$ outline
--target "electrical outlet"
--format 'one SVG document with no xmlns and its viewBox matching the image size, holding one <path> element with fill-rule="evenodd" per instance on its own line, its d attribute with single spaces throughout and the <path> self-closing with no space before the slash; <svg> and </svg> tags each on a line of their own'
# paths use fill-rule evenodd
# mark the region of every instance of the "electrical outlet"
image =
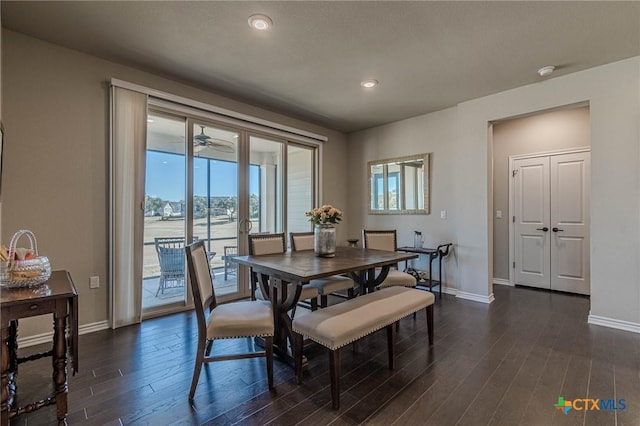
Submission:
<svg viewBox="0 0 640 426">
<path fill-rule="evenodd" d="M 447 212 L 446 210 L 442 210 L 441 212 L 440 210 L 440 218 L 442 219 L 446 219 L 447 217 Z"/>
<path fill-rule="evenodd" d="M 99 276 L 94 276 L 90 277 L 90 288 L 93 289 L 99 288 L 100 284 L 100 281 Z"/>
</svg>

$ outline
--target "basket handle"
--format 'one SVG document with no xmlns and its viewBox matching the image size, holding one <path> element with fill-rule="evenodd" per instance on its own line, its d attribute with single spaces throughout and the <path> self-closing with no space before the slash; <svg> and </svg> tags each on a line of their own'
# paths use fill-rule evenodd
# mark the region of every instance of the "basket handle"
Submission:
<svg viewBox="0 0 640 426">
<path fill-rule="evenodd" d="M 38 256 L 37 241 L 35 236 L 32 231 L 28 230 L 18 230 L 12 237 L 10 241 L 8 252 L 9 262 L 9 266 L 13 265 L 14 261 L 15 253 L 17 246 L 18 241 L 23 235 L 27 237 L 30 243 L 30 248 L 36 256 Z"/>
</svg>

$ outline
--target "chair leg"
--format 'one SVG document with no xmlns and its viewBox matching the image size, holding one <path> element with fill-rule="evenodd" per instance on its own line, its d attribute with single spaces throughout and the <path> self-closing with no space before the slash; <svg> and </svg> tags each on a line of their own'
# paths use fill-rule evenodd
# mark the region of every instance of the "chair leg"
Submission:
<svg viewBox="0 0 640 426">
<path fill-rule="evenodd" d="M 274 388 L 273 383 L 273 336 L 266 336 L 265 339 L 265 352 L 267 368 L 268 387 L 270 390 Z"/>
<path fill-rule="evenodd" d="M 199 337 L 198 347 L 197 354 L 195 362 L 194 371 L 192 382 L 189 394 L 189 401 L 193 400 L 198 382 L 204 358 L 205 344 L 205 340 Z"/>
<path fill-rule="evenodd" d="M 340 348 L 333 350 L 331 350 L 329 355 L 330 361 L 330 377 L 331 387 L 332 407 L 337 410 L 340 406 Z"/>
<path fill-rule="evenodd" d="M 311 311 L 316 311 L 318 308 L 318 302 L 317 297 L 315 297 L 310 299 Z"/>
<path fill-rule="evenodd" d="M 347 290 L 347 295 L 348 299 L 352 299 L 354 297 L 355 293 L 353 288 Z"/>
<path fill-rule="evenodd" d="M 393 370 L 395 366 L 394 361 L 395 355 L 396 327 L 398 323 L 397 321 L 395 324 L 391 324 L 386 327 L 387 333 L 388 360 L 389 364 L 389 370 Z"/>
<path fill-rule="evenodd" d="M 293 349 L 294 353 L 293 354 L 295 362 L 295 367 L 297 382 L 297 384 L 302 384 L 302 369 L 303 347 L 303 335 L 292 331 Z"/>
<path fill-rule="evenodd" d="M 207 343 L 205 351 L 205 356 L 209 356 L 211 352 L 213 343 L 213 340 L 209 340 Z"/>
<path fill-rule="evenodd" d="M 433 344 L 434 336 L 434 321 L 433 308 L 433 304 L 427 307 L 426 308 L 426 312 L 427 322 L 428 334 L 429 344 L 431 345 Z"/>
<path fill-rule="evenodd" d="M 157 297 L 159 292 L 162 290 L 163 293 L 164 289 L 164 280 L 162 276 L 159 279 L 159 284 L 158 289 L 156 293 L 155 297 Z"/>
</svg>

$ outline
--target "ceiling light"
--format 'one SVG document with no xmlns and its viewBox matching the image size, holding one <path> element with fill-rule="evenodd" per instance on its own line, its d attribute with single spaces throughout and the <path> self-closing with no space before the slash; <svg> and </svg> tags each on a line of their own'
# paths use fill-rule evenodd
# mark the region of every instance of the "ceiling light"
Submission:
<svg viewBox="0 0 640 426">
<path fill-rule="evenodd" d="M 545 77 L 549 75 L 555 70 L 555 66 L 544 66 L 538 70 L 538 74 L 542 77 Z"/>
<path fill-rule="evenodd" d="M 273 22 L 268 16 L 260 14 L 255 14 L 250 16 L 248 20 L 249 24 L 252 28 L 257 30 L 264 31 L 269 29 L 273 26 Z"/>
<path fill-rule="evenodd" d="M 155 121 L 153 119 L 149 118 L 147 120 L 148 123 L 152 123 Z"/>
<path fill-rule="evenodd" d="M 373 79 L 366 79 L 368 80 L 364 80 L 359 84 L 363 87 L 368 88 L 372 88 L 378 85 L 379 83 L 377 80 Z"/>
</svg>

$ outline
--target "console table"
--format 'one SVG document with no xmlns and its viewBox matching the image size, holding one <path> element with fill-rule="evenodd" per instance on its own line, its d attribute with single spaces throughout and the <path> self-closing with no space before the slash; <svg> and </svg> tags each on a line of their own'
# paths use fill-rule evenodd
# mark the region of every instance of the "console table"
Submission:
<svg viewBox="0 0 640 426">
<path fill-rule="evenodd" d="M 451 243 L 437 245 L 437 248 L 419 248 L 406 246 L 397 248 L 398 251 L 409 252 L 414 253 L 423 254 L 428 256 L 429 270 L 429 278 L 426 282 L 428 286 L 429 291 L 432 291 L 432 287 L 437 286 L 439 287 L 439 296 L 442 297 L 442 285 L 441 281 L 442 269 L 442 259 L 448 255 L 450 247 L 454 244 Z M 438 269 L 439 271 L 438 280 L 433 280 L 432 273 L 432 264 L 435 259 L 438 259 Z M 414 270 L 418 276 L 416 278 L 418 281 L 418 286 L 421 286 L 421 280 L 417 270 Z M 408 267 L 406 271 L 411 272 Z"/>
<path fill-rule="evenodd" d="M 1 417 L 0 426 L 7 426 L 10 420 L 22 414 L 31 412 L 55 403 L 58 425 L 66 425 L 67 407 L 67 348 L 66 333 L 67 319 L 70 327 L 69 344 L 73 375 L 78 371 L 78 305 L 77 292 L 69 273 L 65 271 L 54 271 L 46 283 L 30 288 L 2 288 L 0 292 L 1 344 Z M 17 388 L 16 382 L 18 369 L 18 364 L 41 358 L 47 356 L 52 356 L 54 392 L 50 397 L 19 407 L 14 407 Z M 18 319 L 53 313 L 54 334 L 53 334 L 53 350 L 23 358 L 17 356 Z"/>
</svg>

